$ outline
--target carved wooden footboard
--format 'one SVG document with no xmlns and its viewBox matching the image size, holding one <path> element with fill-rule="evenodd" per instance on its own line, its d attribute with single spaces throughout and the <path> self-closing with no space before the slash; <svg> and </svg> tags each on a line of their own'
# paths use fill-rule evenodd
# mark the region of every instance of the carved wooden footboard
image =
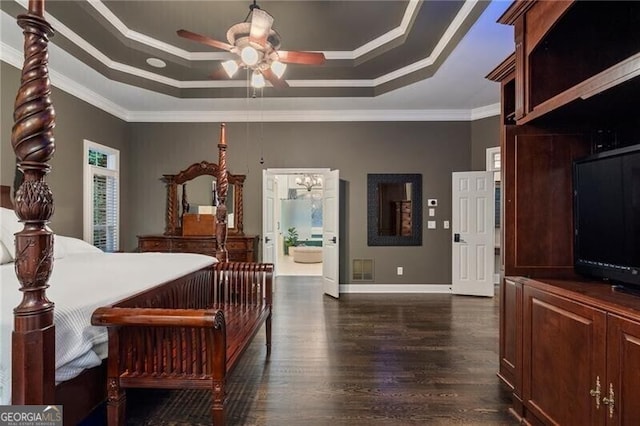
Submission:
<svg viewBox="0 0 640 426">
<path fill-rule="evenodd" d="M 225 418 L 224 408 L 226 398 L 225 379 L 264 322 L 266 330 L 267 355 L 270 353 L 271 335 L 272 285 L 273 266 L 265 263 L 219 263 L 212 267 L 156 287 L 95 311 L 91 322 L 109 327 L 108 425 L 125 425 L 125 388 L 192 388 L 211 389 L 213 394 L 212 415 L 214 424 L 224 424 Z"/>
</svg>

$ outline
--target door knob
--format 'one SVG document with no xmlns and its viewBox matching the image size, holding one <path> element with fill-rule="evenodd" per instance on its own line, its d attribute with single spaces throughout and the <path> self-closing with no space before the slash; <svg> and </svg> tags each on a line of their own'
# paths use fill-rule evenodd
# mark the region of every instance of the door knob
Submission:
<svg viewBox="0 0 640 426">
<path fill-rule="evenodd" d="M 334 237 L 332 237 L 331 242 L 335 244 L 336 242 L 337 244 L 337 239 L 334 235 Z"/>
<path fill-rule="evenodd" d="M 267 236 L 265 236 L 265 243 L 268 243 L 271 239 Z"/>
<path fill-rule="evenodd" d="M 454 242 L 460 242 L 460 234 L 458 233 L 454 233 Z"/>
</svg>

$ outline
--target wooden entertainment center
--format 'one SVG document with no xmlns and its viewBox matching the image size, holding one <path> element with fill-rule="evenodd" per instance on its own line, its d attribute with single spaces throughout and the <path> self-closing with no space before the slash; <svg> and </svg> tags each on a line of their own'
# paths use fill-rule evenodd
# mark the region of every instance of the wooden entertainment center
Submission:
<svg viewBox="0 0 640 426">
<path fill-rule="evenodd" d="M 515 52 L 487 76 L 501 84 L 501 138 L 503 201 L 502 268 L 500 335 L 500 378 L 512 393 L 512 411 L 524 424 L 601 425 L 638 425 L 640 419 L 640 296 L 619 292 L 606 283 L 588 280 L 575 274 L 573 264 L 572 166 L 574 160 L 599 150 L 640 143 L 640 122 L 637 117 L 640 95 L 640 2 L 540 1 L 515 1 L 498 21 L 515 27 Z"/>
</svg>

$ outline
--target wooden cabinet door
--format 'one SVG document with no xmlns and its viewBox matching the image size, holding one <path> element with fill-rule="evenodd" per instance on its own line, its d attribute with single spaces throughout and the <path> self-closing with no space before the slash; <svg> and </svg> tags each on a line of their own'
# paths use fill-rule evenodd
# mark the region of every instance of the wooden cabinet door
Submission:
<svg viewBox="0 0 640 426">
<path fill-rule="evenodd" d="M 500 369 L 499 376 L 517 395 L 521 395 L 522 363 L 522 286 L 519 282 L 506 278 L 503 282 L 500 295 L 500 358 Z"/>
<path fill-rule="evenodd" d="M 582 134 L 564 134 L 528 126 L 506 126 L 503 155 L 504 219 L 504 249 L 505 275 L 518 276 L 568 278 L 573 277 L 573 225 L 572 160 L 588 154 L 588 144 Z"/>
<path fill-rule="evenodd" d="M 609 315 L 608 326 L 607 381 L 602 383 L 602 396 L 611 399 L 610 391 L 613 390 L 613 410 L 610 404 L 601 407 L 606 413 L 607 425 L 640 425 L 640 323 L 624 319 L 613 315 Z"/>
<path fill-rule="evenodd" d="M 523 311 L 523 401 L 528 410 L 528 416 L 532 414 L 543 424 L 576 425 L 603 425 L 605 420 L 602 408 L 597 409 L 594 397 L 590 395 L 590 390 L 594 388 L 598 376 L 602 382 L 606 372 L 606 313 L 602 311 L 541 290 L 525 285 L 523 289 L 524 302 Z"/>
</svg>

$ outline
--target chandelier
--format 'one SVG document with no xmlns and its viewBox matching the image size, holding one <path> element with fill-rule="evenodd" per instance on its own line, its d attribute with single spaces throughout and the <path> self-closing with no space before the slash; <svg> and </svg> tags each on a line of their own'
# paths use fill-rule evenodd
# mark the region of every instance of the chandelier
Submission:
<svg viewBox="0 0 640 426">
<path fill-rule="evenodd" d="M 318 175 L 314 175 L 306 174 L 301 177 L 297 177 L 295 181 L 297 185 L 305 187 L 307 191 L 311 191 L 315 187 L 322 187 L 322 178 Z"/>
</svg>

